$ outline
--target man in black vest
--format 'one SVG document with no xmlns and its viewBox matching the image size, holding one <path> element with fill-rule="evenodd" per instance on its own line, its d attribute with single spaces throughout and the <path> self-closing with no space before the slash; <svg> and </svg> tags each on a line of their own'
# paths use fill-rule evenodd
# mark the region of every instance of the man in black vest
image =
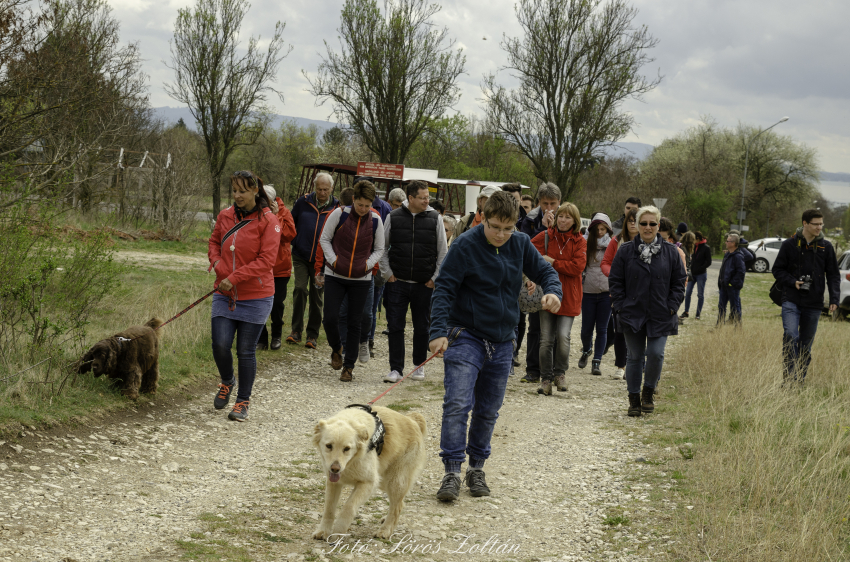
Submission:
<svg viewBox="0 0 850 562">
<path fill-rule="evenodd" d="M 429 206 L 429 191 L 426 183 L 419 181 L 412 181 L 406 187 L 407 199 L 401 206 L 390 213 L 384 227 L 385 245 L 388 249 L 379 262 L 382 275 L 387 281 L 385 288 L 385 303 L 388 331 L 390 372 L 383 378 L 384 382 L 396 382 L 403 377 L 405 353 L 404 333 L 408 306 L 410 307 L 414 329 L 413 344 L 413 363 L 418 366 L 427 358 L 430 324 L 430 303 L 435 281 L 439 273 L 441 264 L 447 252 L 447 246 L 445 230 L 439 213 Z M 410 377 L 414 380 L 424 380 L 424 367 L 420 367 Z"/>
</svg>

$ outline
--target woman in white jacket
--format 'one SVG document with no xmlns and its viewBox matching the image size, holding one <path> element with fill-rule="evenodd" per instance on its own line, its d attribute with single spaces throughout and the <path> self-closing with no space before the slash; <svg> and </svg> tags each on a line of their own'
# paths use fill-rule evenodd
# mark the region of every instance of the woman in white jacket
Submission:
<svg viewBox="0 0 850 562">
<path fill-rule="evenodd" d="M 580 369 L 586 368 L 589 356 L 593 355 L 591 374 L 599 376 L 601 372 L 600 365 L 607 341 L 607 328 L 611 313 L 611 306 L 607 276 L 601 271 L 601 264 L 611 238 L 612 228 L 609 217 L 603 213 L 597 213 L 593 218 L 585 236 L 587 240 L 587 260 L 583 278 L 582 308 L 581 312 L 582 322 L 581 330 L 582 352 L 578 365 Z M 595 347 L 593 343 L 593 330 L 596 330 Z"/>
</svg>

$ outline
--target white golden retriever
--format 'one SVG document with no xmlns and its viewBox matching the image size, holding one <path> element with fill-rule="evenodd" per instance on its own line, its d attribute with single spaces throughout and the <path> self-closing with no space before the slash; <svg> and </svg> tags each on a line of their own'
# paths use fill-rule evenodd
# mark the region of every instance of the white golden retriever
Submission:
<svg viewBox="0 0 850 562">
<path fill-rule="evenodd" d="M 426 425 L 424 417 L 416 411 L 407 416 L 383 407 L 372 407 L 373 414 L 363 407 L 350 406 L 329 419 L 320 421 L 315 427 L 313 441 L 319 453 L 327 477 L 324 512 L 318 527 L 312 536 L 316 539 L 326 540 L 333 535 L 346 534 L 361 505 L 372 496 L 377 486 L 389 496 L 389 511 L 375 537 L 390 538 L 396 528 L 406 494 L 424 467 L 427 458 L 424 440 Z M 346 484 L 355 487 L 337 519 L 335 513 L 342 489 Z M 379 455 L 373 444 L 380 435 L 380 424 L 374 415 L 384 424 L 383 445 Z"/>
</svg>

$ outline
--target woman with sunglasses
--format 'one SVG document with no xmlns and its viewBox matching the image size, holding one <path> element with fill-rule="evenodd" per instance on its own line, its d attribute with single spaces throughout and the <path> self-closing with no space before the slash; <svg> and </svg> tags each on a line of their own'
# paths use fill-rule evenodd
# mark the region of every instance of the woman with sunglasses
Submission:
<svg viewBox="0 0 850 562">
<path fill-rule="evenodd" d="M 610 275 L 611 265 L 620 246 L 638 237 L 637 216 L 638 207 L 632 207 L 624 216 L 623 222 L 625 226 L 611 241 L 607 247 L 600 268 L 606 277 Z M 612 308 L 613 338 L 615 354 L 615 365 L 617 369 L 616 378 L 626 380 L 625 371 L 627 357 L 627 348 L 625 338 L 622 332 L 618 329 L 619 323 L 616 311 Z M 612 328 L 609 328 L 609 338 L 612 337 Z"/>
<path fill-rule="evenodd" d="M 660 212 L 655 206 L 644 206 L 637 211 L 638 237 L 622 245 L 613 260 L 609 277 L 609 286 L 613 309 L 617 312 L 621 330 L 625 337 L 628 350 L 626 373 L 629 401 L 628 416 L 636 416 L 654 411 L 653 396 L 661 374 L 667 337 L 678 333 L 677 311 L 684 298 L 686 274 L 677 248 L 672 244 L 665 243 L 659 234 Z M 646 357 L 645 373 L 640 369 Z"/>
<path fill-rule="evenodd" d="M 261 179 L 248 171 L 239 171 L 230 176 L 234 204 L 219 213 L 214 230 L 209 240 L 210 270 L 215 269 L 217 293 L 213 296 L 212 313 L 212 352 L 222 380 L 213 403 L 216 409 L 226 408 L 235 384 L 231 347 L 235 336 L 238 362 L 238 394 L 229 419 L 242 422 L 247 419 L 251 392 L 256 372 L 256 347 L 262 330 L 271 312 L 275 291 L 273 271 L 280 243 L 281 228 Z"/>
<path fill-rule="evenodd" d="M 561 205 L 555 212 L 553 225 L 533 238 L 532 243 L 559 275 L 563 296 L 559 310 L 555 312 L 544 310 L 540 312 L 540 340 L 539 349 L 541 380 L 538 394 L 551 395 L 553 383 L 559 391 L 567 391 L 565 372 L 568 368 L 572 326 L 575 317 L 581 313 L 582 303 L 582 273 L 586 264 L 586 252 L 587 242 L 580 233 L 580 215 L 578 209 L 574 204 L 568 202 Z"/>
</svg>

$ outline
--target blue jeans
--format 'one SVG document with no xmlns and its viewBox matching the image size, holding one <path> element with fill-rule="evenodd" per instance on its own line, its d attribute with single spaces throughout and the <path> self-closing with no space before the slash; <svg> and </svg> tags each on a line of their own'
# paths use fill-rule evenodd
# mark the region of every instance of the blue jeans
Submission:
<svg viewBox="0 0 850 562">
<path fill-rule="evenodd" d="M 575 317 L 558 315 L 542 309 L 539 313 L 540 336 L 539 353 L 540 379 L 544 381 L 551 381 L 556 377 L 564 375 L 569 366 L 569 357 L 571 342 L 571 330 Z"/>
<path fill-rule="evenodd" d="M 371 311 L 371 325 L 368 339 L 373 342 L 376 327 L 377 313 L 386 284 L 385 283 L 374 287 L 373 301 Z"/>
<path fill-rule="evenodd" d="M 236 335 L 236 348 L 238 363 L 238 386 L 237 401 L 249 401 L 256 373 L 256 346 L 264 324 L 257 324 L 229 319 L 222 317 L 213 317 L 211 335 L 213 356 L 223 384 L 233 384 L 234 380 L 233 360 L 231 350 L 234 338 Z"/>
<path fill-rule="evenodd" d="M 704 302 L 704 290 L 707 279 L 707 273 L 708 272 L 694 276 L 696 283 L 688 283 L 686 291 L 685 302 L 685 308 L 684 312 L 688 313 L 690 306 L 692 294 L 695 285 L 698 287 L 698 296 L 696 313 L 696 317 L 700 317 Z"/>
<path fill-rule="evenodd" d="M 583 293 L 582 298 L 581 310 L 582 322 L 581 331 L 582 351 L 594 350 L 593 360 L 601 360 L 607 344 L 608 332 L 608 325 L 612 310 L 609 291 L 596 294 Z M 592 347 L 592 339 L 595 327 L 596 333 L 595 347 Z"/>
<path fill-rule="evenodd" d="M 640 393 L 642 381 L 643 386 L 654 389 L 658 384 L 662 370 L 667 336 L 647 337 L 645 326 L 637 333 L 627 326 L 623 326 L 623 334 L 627 343 L 628 357 L 625 370 L 628 392 L 631 394 Z M 645 359 L 645 370 L 642 374 L 643 365 Z"/>
<path fill-rule="evenodd" d="M 363 315 L 361 320 L 360 343 L 367 342 L 370 328 L 374 323 L 372 319 L 371 312 L 372 299 L 374 288 L 374 281 L 372 281 L 364 305 Z M 340 340 L 345 351 L 347 341 L 347 327 L 348 305 L 348 294 L 343 299 L 339 314 L 339 326 Z"/>
<path fill-rule="evenodd" d="M 450 328 L 447 335 L 450 344 L 444 355 L 444 396 L 441 435 L 441 456 L 446 472 L 459 472 L 468 452 L 470 459 L 469 467 L 481 468 L 491 452 L 490 442 L 499 411 L 504 399 L 509 374 L 512 363 L 513 342 L 492 343 L 478 338 L 459 328 Z M 471 410 L 472 415 L 467 431 L 467 421 Z"/>
<path fill-rule="evenodd" d="M 724 324 L 726 321 L 726 316 L 727 302 L 730 309 L 730 315 L 729 320 L 734 323 L 740 323 L 742 314 L 741 308 L 740 289 L 736 289 L 732 287 L 727 286 L 719 288 L 718 320 L 717 324 Z"/>
<path fill-rule="evenodd" d="M 818 326 L 821 310 L 814 308 L 800 308 L 795 304 L 787 301 L 782 304 L 781 314 L 783 326 L 783 344 L 784 378 L 803 383 L 806 376 L 808 367 L 811 361 L 811 350 Z"/>
</svg>

